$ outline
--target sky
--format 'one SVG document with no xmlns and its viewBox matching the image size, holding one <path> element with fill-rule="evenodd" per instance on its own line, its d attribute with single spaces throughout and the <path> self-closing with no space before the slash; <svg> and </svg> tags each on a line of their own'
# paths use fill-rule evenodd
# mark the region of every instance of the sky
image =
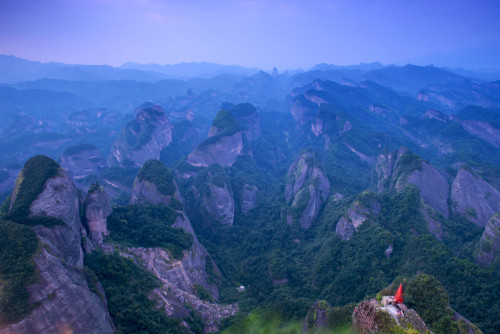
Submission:
<svg viewBox="0 0 500 334">
<path fill-rule="evenodd" d="M 78 64 L 103 64 L 118 66 L 127 62 L 167 64 L 204 61 L 269 69 L 275 66 L 281 69 L 307 68 L 319 63 L 345 65 L 377 61 L 386 64 L 438 52 L 448 52 L 460 48 L 477 46 L 500 39 L 500 1 L 496 0 L 252 0 L 245 1 L 218 0 L 0 0 L 0 53 L 45 62 L 51 61 Z"/>
</svg>

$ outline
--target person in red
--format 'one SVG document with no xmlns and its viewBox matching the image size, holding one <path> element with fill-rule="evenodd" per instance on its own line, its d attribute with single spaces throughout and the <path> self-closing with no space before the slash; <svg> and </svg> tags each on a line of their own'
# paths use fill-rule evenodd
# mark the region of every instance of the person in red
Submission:
<svg viewBox="0 0 500 334">
<path fill-rule="evenodd" d="M 403 303 L 403 288 L 401 282 L 399 287 L 399 289 L 398 287 L 395 297 L 394 295 L 394 300 L 393 300 L 396 304 Z"/>
</svg>

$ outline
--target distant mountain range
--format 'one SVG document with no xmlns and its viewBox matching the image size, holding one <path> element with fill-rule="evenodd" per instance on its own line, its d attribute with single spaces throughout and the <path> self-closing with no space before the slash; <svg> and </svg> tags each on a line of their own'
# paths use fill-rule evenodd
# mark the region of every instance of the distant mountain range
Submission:
<svg viewBox="0 0 500 334">
<path fill-rule="evenodd" d="M 0 55 L 0 83 L 12 83 L 45 79 L 54 79 L 72 81 L 97 81 L 120 80 L 130 80 L 148 82 L 155 82 L 164 79 L 187 79 L 196 77 L 203 78 L 211 78 L 223 74 L 251 75 L 256 73 L 260 70 L 256 68 L 249 68 L 233 65 L 223 65 L 205 62 L 197 63 L 184 63 L 172 65 L 142 64 L 129 63 L 125 64 L 118 68 L 106 65 L 84 65 L 57 63 L 53 62 L 47 63 L 27 60 L 13 56 L 5 55 Z"/>
</svg>

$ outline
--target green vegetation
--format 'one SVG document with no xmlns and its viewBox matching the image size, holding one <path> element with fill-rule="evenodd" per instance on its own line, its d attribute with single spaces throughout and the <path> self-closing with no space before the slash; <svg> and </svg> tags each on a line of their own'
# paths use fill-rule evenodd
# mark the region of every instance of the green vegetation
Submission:
<svg viewBox="0 0 500 334">
<path fill-rule="evenodd" d="M 82 143 L 83 144 L 79 144 L 67 147 L 63 152 L 63 155 L 70 156 L 75 155 L 84 151 L 97 150 L 97 148 L 95 145 Z"/>
<path fill-rule="evenodd" d="M 202 142 L 198 145 L 198 149 L 202 149 L 219 141 L 222 137 L 229 136 L 241 131 L 241 127 L 231 114 L 227 111 L 221 110 L 217 114 L 212 124 L 215 127 L 219 129 L 218 134 L 208 138 Z"/>
<path fill-rule="evenodd" d="M 56 162 L 50 158 L 40 155 L 31 158 L 26 162 L 18 177 L 14 191 L 15 195 L 15 202 L 11 209 L 5 218 L 23 224 L 36 225 L 40 224 L 48 226 L 52 226 L 64 223 L 57 219 L 49 217 L 27 217 L 30 213 L 30 207 L 42 191 L 47 180 L 58 175 L 60 168 Z"/>
<path fill-rule="evenodd" d="M 86 255 L 85 264 L 94 271 L 105 291 L 107 298 L 108 310 L 118 333 L 126 334 L 147 333 L 176 333 L 188 333 L 180 324 L 180 320 L 167 317 L 162 309 L 157 309 L 155 301 L 149 297 L 153 289 L 160 286 L 158 280 L 150 273 L 134 264 L 132 260 L 113 254 L 107 255 L 99 251 Z"/>
<path fill-rule="evenodd" d="M 33 259 L 39 246 L 38 240 L 34 231 L 28 227 L 10 221 L 0 220 L 0 323 L 0 327 L 20 320 L 30 312 L 34 307 L 29 301 L 29 294 L 26 288 L 37 280 L 37 276 L 35 264 Z"/>
<path fill-rule="evenodd" d="M 114 166 L 109 168 L 103 173 L 102 178 L 115 182 L 119 183 L 126 187 L 132 187 L 136 176 L 139 170 L 139 167 L 126 167 Z"/>
<path fill-rule="evenodd" d="M 457 325 L 453 319 L 454 313 L 450 306 L 449 295 L 436 278 L 432 276 L 424 274 L 420 274 L 409 280 L 405 286 L 405 302 L 408 307 L 414 308 L 424 321 L 431 329 L 435 333 L 457 333 Z"/>
<path fill-rule="evenodd" d="M 213 300 L 208 290 L 202 286 L 196 283 L 193 286 L 195 290 L 195 294 L 202 300 L 213 302 Z"/>
<path fill-rule="evenodd" d="M 182 258 L 182 251 L 190 248 L 193 241 L 192 235 L 179 228 L 175 228 L 171 227 L 176 218 L 179 214 L 175 212 L 171 209 L 161 205 L 140 206 L 136 205 L 129 205 L 125 207 L 114 208 L 112 213 L 107 220 L 107 226 L 110 232 L 109 238 L 125 245 L 140 247 L 161 247 L 169 250 L 175 258 Z"/>
<path fill-rule="evenodd" d="M 147 160 L 144 164 L 138 174 L 137 177 L 140 182 L 144 180 L 153 183 L 157 188 L 160 193 L 164 195 L 174 195 L 176 188 L 174 183 L 173 176 L 166 166 L 162 162 L 158 160 Z"/>
</svg>

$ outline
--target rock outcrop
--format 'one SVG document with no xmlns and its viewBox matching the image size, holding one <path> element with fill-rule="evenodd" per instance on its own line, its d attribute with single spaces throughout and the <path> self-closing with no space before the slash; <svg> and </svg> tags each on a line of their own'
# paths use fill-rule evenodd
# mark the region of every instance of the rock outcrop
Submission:
<svg viewBox="0 0 500 334">
<path fill-rule="evenodd" d="M 258 188 L 254 185 L 251 185 L 244 183 L 241 198 L 241 210 L 243 214 L 245 214 L 252 209 L 257 206 L 257 192 Z"/>
<path fill-rule="evenodd" d="M 84 202 L 85 226 L 89 232 L 91 240 L 98 246 L 102 244 L 104 236 L 105 236 L 109 233 L 107 229 L 107 217 L 112 213 L 112 209 L 110 199 L 108 195 L 100 185 L 97 183 L 92 185 L 88 193 Z"/>
<path fill-rule="evenodd" d="M 487 142 L 497 148 L 500 148 L 500 129 L 494 127 L 488 123 L 480 121 L 472 120 L 466 120 L 462 121 L 462 125 L 465 130 L 469 133 Z"/>
<path fill-rule="evenodd" d="M 370 221 L 374 215 L 381 213 L 381 205 L 374 193 L 366 192 L 358 196 L 358 197 L 351 206 L 345 216 L 341 217 L 336 226 L 336 232 L 343 242 L 349 240 L 365 221 Z"/>
<path fill-rule="evenodd" d="M 158 105 L 153 107 L 140 110 L 133 121 L 129 122 L 122 130 L 112 147 L 108 164 L 111 165 L 127 165 L 142 166 L 144 162 L 150 159 L 159 159 L 161 151 L 172 143 L 172 126 L 168 118 L 163 109 Z"/>
<path fill-rule="evenodd" d="M 248 141 L 252 142 L 256 140 L 260 137 L 262 133 L 260 125 L 260 119 L 259 114 L 257 110 L 252 104 L 247 103 L 243 103 L 237 105 L 231 109 L 230 113 L 240 125 L 243 133 Z"/>
<path fill-rule="evenodd" d="M 317 330 L 326 329 L 328 325 L 328 310 L 332 307 L 329 303 L 324 300 L 319 300 L 314 303 L 309 310 L 304 321 L 303 330 L 304 333 L 311 333 Z"/>
<path fill-rule="evenodd" d="M 94 145 L 88 144 L 81 144 L 79 145 L 71 146 L 65 149 L 59 160 L 61 167 L 68 172 L 75 182 L 83 179 L 91 175 L 100 175 L 106 168 L 106 163 L 101 153 Z"/>
<path fill-rule="evenodd" d="M 206 167 L 214 163 L 218 163 L 224 166 L 231 166 L 244 151 L 243 134 L 240 125 L 228 111 L 220 110 L 213 122 L 212 126 L 209 131 L 208 138 L 204 141 L 188 156 L 186 161 L 193 166 L 202 167 Z"/>
<path fill-rule="evenodd" d="M 406 148 L 403 147 L 396 151 L 386 154 L 380 154 L 375 168 L 377 173 L 378 179 L 377 186 L 379 193 L 391 189 L 401 191 L 408 185 L 413 185 L 418 188 L 424 205 L 422 209 L 423 214 L 428 223 L 428 228 L 431 233 L 440 239 L 442 232 L 441 224 L 438 219 L 433 218 L 435 213 L 441 214 L 444 218 L 449 218 L 448 200 L 450 192 L 450 186 L 446 180 L 432 165 L 413 154 Z"/>
<path fill-rule="evenodd" d="M 462 168 L 458 173 L 452 184 L 451 191 L 452 208 L 455 213 L 460 214 L 479 226 L 485 226 L 493 215 L 500 210 L 500 193 L 488 183 L 478 176 L 474 174 L 466 168 Z"/>
<path fill-rule="evenodd" d="M 285 198 L 290 204 L 291 211 L 287 215 L 292 218 L 298 218 L 300 226 L 304 229 L 308 229 L 316 219 L 322 206 L 326 201 L 330 193 L 330 183 L 327 177 L 316 158 L 314 152 L 309 150 L 305 150 L 297 157 L 288 170 L 285 191 Z"/>
<path fill-rule="evenodd" d="M 162 283 L 162 287 L 155 290 L 155 294 L 161 306 L 168 316 L 184 317 L 190 314 L 186 304 L 202 315 L 205 326 L 205 331 L 212 332 L 218 330 L 218 326 L 223 318 L 234 315 L 238 309 L 236 304 L 220 305 L 216 303 L 219 297 L 219 293 L 215 283 L 220 280 L 220 271 L 205 248 L 198 240 L 189 220 L 182 209 L 181 198 L 176 183 L 167 168 L 160 162 L 156 160 L 150 160 L 145 163 L 134 183 L 133 196 L 130 203 L 139 205 L 154 204 L 163 204 L 169 206 L 176 211 L 178 215 L 172 227 L 180 228 L 193 236 L 193 242 L 191 247 L 184 251 L 181 259 L 176 259 L 168 252 L 159 248 L 148 248 L 136 247 L 120 248 L 120 251 L 132 256 L 143 266 L 157 277 Z M 200 289 L 208 291 L 211 300 L 202 300 L 198 294 Z M 111 245 L 105 245 L 104 250 L 110 252 L 116 248 Z"/>
<path fill-rule="evenodd" d="M 380 303 L 375 299 L 371 299 L 363 301 L 357 305 L 352 315 L 352 322 L 353 326 L 359 333 L 366 334 L 385 333 L 392 332 L 399 326 L 402 333 L 410 329 L 416 330 L 419 333 L 431 332 L 427 326 L 414 309 L 409 309 L 403 304 L 399 304 L 395 306 L 387 302 L 387 299 Z"/>
<path fill-rule="evenodd" d="M 30 294 L 30 302 L 36 305 L 30 315 L 22 320 L 3 329 L 0 333 L 55 333 L 64 332 L 87 333 L 111 333 L 115 330 L 107 310 L 106 302 L 91 290 L 82 270 L 83 264 L 83 253 L 81 243 L 81 235 L 83 228 L 80 219 L 78 192 L 69 175 L 60 168 L 56 174 L 44 181 L 43 189 L 32 203 L 23 203 L 29 205 L 29 217 L 35 217 L 40 216 L 58 219 L 60 224 L 51 227 L 39 225 L 33 227 L 39 240 L 46 246 L 34 258 L 40 280 L 27 288 Z M 50 158 L 38 156 L 28 160 L 18 178 L 10 207 L 11 211 L 21 204 L 15 202 L 23 200 L 27 197 L 23 193 L 29 186 L 22 183 L 32 179 L 26 175 L 33 174 L 30 168 L 47 169 L 49 165 L 57 165 Z"/>
<path fill-rule="evenodd" d="M 477 263 L 485 266 L 489 265 L 493 263 L 497 257 L 500 250 L 500 213 L 496 213 L 489 221 L 484 231 L 480 240 L 479 247 L 479 252 L 477 258 Z"/>
<path fill-rule="evenodd" d="M 235 207 L 233 194 L 230 183 L 226 182 L 219 184 L 218 182 L 214 183 L 211 179 L 207 185 L 209 191 L 202 196 L 202 204 L 207 213 L 215 220 L 225 225 L 232 226 L 234 219 L 234 211 Z"/>
</svg>

